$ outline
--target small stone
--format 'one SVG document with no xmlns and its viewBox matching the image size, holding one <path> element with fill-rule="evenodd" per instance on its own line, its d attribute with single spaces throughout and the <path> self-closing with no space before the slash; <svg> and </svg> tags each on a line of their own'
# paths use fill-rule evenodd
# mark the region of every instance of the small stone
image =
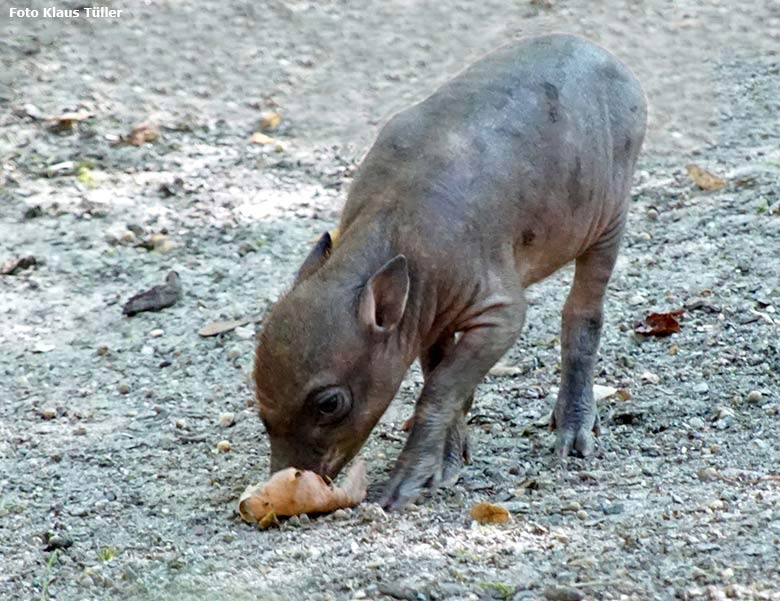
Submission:
<svg viewBox="0 0 780 601">
<path fill-rule="evenodd" d="M 255 335 L 255 331 L 253 327 L 249 326 L 242 326 L 235 328 L 234 332 L 239 338 L 244 339 L 252 339 Z"/>
<path fill-rule="evenodd" d="M 754 403 L 759 403 L 763 399 L 763 395 L 761 391 L 757 390 L 753 390 L 748 393 L 747 398 L 747 402 Z"/>
<path fill-rule="evenodd" d="M 219 425 L 223 428 L 227 428 L 232 426 L 235 422 L 235 414 L 231 412 L 224 412 L 219 417 Z"/>
<path fill-rule="evenodd" d="M 705 382 L 700 382 L 694 386 L 693 391 L 697 393 L 702 394 L 706 393 L 709 391 L 709 387 L 707 383 Z"/>
<path fill-rule="evenodd" d="M 692 429 L 696 430 L 700 430 L 704 428 L 705 424 L 704 420 L 699 417 L 694 417 L 689 420 L 689 425 Z"/>
<path fill-rule="evenodd" d="M 645 241 L 645 242 L 653 240 L 652 239 L 652 235 L 648 232 L 639 232 L 637 235 L 637 239 L 640 241 Z"/>
<path fill-rule="evenodd" d="M 568 511 L 573 512 L 581 511 L 582 507 L 580 503 L 576 501 L 572 501 L 561 506 L 561 511 L 564 512 Z"/>
<path fill-rule="evenodd" d="M 150 330 L 149 335 L 150 337 L 155 338 L 161 337 L 164 333 L 164 329 L 155 329 L 151 331 Z"/>
<path fill-rule="evenodd" d="M 47 551 L 53 551 L 59 549 L 67 549 L 73 545 L 73 540 L 67 536 L 54 534 L 48 538 L 47 543 L 45 549 Z"/>
<path fill-rule="evenodd" d="M 292 516 L 287 520 L 287 524 L 292 527 L 298 527 L 301 525 L 301 521 L 299 516 L 295 515 L 293 516 Z"/>
<path fill-rule="evenodd" d="M 610 504 L 606 503 L 602 506 L 602 510 L 605 515 L 616 515 L 620 514 L 624 512 L 624 505 L 621 503 L 614 503 Z"/>
<path fill-rule="evenodd" d="M 88 433 L 87 432 L 86 428 L 83 426 L 78 426 L 78 427 L 74 429 L 73 434 L 75 436 L 84 436 Z"/>
<path fill-rule="evenodd" d="M 583 520 L 583 521 L 589 518 L 589 515 L 587 511 L 583 510 L 580 510 L 576 512 L 576 516 L 579 520 Z"/>
<path fill-rule="evenodd" d="M 43 353 L 47 353 L 55 349 L 55 345 L 46 343 L 38 342 L 33 347 L 32 352 L 38 354 Z"/>
<path fill-rule="evenodd" d="M 110 351 L 109 347 L 106 345 L 100 345 L 99 347 L 98 345 L 96 352 L 98 356 L 103 356 L 107 355 Z"/>
<path fill-rule="evenodd" d="M 227 440 L 221 440 L 217 443 L 216 447 L 219 452 L 224 453 L 228 452 L 232 449 L 230 442 Z"/>
<path fill-rule="evenodd" d="M 179 418 L 175 420 L 174 424 L 176 429 L 186 430 L 187 428 L 187 423 L 185 419 Z"/>
<path fill-rule="evenodd" d="M 57 416 L 57 410 L 52 407 L 45 407 L 40 410 L 40 414 L 43 419 L 48 420 L 54 420 Z"/>
<path fill-rule="evenodd" d="M 150 356 L 154 354 L 154 348 L 150 346 L 143 346 L 141 349 L 141 354 L 146 356 Z"/>
<path fill-rule="evenodd" d="M 649 220 L 654 221 L 656 221 L 659 217 L 659 213 L 656 209 L 651 207 L 646 212 L 646 216 Z"/>
<path fill-rule="evenodd" d="M 309 524 L 311 520 L 307 514 L 303 514 L 299 516 L 300 522 L 301 525 L 305 525 Z"/>
<path fill-rule="evenodd" d="M 679 350 L 679 346 L 677 344 L 673 344 L 669 347 L 668 352 L 668 354 L 672 356 L 676 356 L 678 354 Z"/>
<path fill-rule="evenodd" d="M 123 382 L 119 384 L 118 388 L 118 392 L 123 395 L 128 394 L 130 390 L 130 388 L 128 384 L 124 382 Z"/>
<path fill-rule="evenodd" d="M 721 578 L 724 580 L 728 580 L 734 577 L 734 571 L 732 568 L 728 567 L 721 571 Z"/>
<path fill-rule="evenodd" d="M 359 512 L 360 516 L 363 521 L 372 521 L 379 522 L 387 520 L 387 515 L 381 506 L 375 503 L 367 503 L 359 505 Z"/>
<path fill-rule="evenodd" d="M 653 384 L 658 384 L 660 381 L 660 377 L 656 374 L 648 371 L 644 371 L 640 376 L 641 380 Z"/>
<path fill-rule="evenodd" d="M 544 594 L 545 599 L 552 601 L 581 601 L 585 596 L 583 592 L 575 588 L 562 586 L 554 586 L 545 589 Z"/>
<path fill-rule="evenodd" d="M 698 476 L 701 481 L 708 481 L 717 480 L 719 476 L 717 471 L 713 466 L 701 468 L 698 472 Z"/>
<path fill-rule="evenodd" d="M 241 356 L 241 352 L 236 349 L 232 349 L 228 354 L 228 359 L 232 361 L 236 360 L 237 359 Z"/>
<path fill-rule="evenodd" d="M 351 512 L 346 509 L 342 508 L 335 511 L 332 515 L 333 519 L 339 521 L 347 520 L 351 517 Z"/>
<path fill-rule="evenodd" d="M 133 232 L 129 230 L 125 230 L 120 234 L 118 238 L 121 243 L 128 245 L 135 244 L 137 240 L 137 236 Z"/>
<path fill-rule="evenodd" d="M 238 247 L 238 252 L 239 256 L 245 256 L 250 253 L 256 252 L 257 249 L 250 243 L 243 243 Z"/>
</svg>

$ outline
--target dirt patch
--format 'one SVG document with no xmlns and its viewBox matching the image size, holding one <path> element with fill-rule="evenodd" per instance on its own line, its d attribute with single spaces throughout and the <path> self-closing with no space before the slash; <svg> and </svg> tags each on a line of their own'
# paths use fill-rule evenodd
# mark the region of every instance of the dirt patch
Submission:
<svg viewBox="0 0 780 601">
<path fill-rule="evenodd" d="M 780 261 L 780 120 L 780 9 L 776 3 L 678 2 L 479 2 L 151 2 L 126 8 L 117 20 L 4 19 L 0 25 L 0 261 L 32 255 L 37 264 L 0 278 L 0 598 L 17 599 L 360 599 L 534 599 L 567 594 L 602 599 L 780 599 L 780 483 L 771 478 L 780 465 Z M 600 405 L 604 432 L 595 458 L 554 465 L 546 422 L 557 387 L 559 314 L 572 272 L 566 270 L 529 291 L 531 305 L 524 335 L 505 360 L 518 375 L 489 377 L 478 393 L 471 421 L 475 457 L 458 484 L 403 513 L 386 516 L 371 503 L 323 520 L 293 520 L 279 530 L 260 532 L 240 522 L 235 505 L 243 487 L 268 475 L 268 444 L 249 402 L 254 321 L 211 339 L 196 334 L 208 322 L 260 316 L 288 283 L 312 240 L 334 223 L 355 165 L 386 116 L 425 95 L 476 57 L 514 36 L 553 30 L 583 33 L 614 50 L 645 83 L 651 106 L 651 129 L 637 176 L 627 240 L 610 291 L 597 383 L 630 389 L 632 399 L 607 398 Z M 373 484 L 383 481 L 406 436 L 399 430 L 422 384 L 415 368 L 364 450 Z M 122 304 L 135 293 L 161 283 L 171 269 L 181 275 L 183 298 L 163 312 L 122 317 Z M 681 331 L 667 338 L 637 339 L 632 330 L 649 312 L 684 308 Z M 505 504 L 514 518 L 505 526 L 477 526 L 468 515 L 471 505 L 482 500 Z M 693 162 L 730 182 L 714 193 L 698 190 L 686 173 Z M 252 144 L 263 110 L 283 115 L 270 144 Z M 150 120 L 159 125 L 159 137 L 136 147 L 120 142 L 135 126 Z M 60 126 L 44 119 L 71 111 L 91 116 Z M 220 440 L 230 441 L 230 452 L 216 450 Z"/>
</svg>

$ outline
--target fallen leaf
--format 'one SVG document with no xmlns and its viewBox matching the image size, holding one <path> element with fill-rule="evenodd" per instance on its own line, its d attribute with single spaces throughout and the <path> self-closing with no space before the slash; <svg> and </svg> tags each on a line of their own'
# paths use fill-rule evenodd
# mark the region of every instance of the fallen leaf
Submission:
<svg viewBox="0 0 780 601">
<path fill-rule="evenodd" d="M 132 297 L 123 307 L 123 314 L 129 317 L 141 312 L 152 311 L 158 311 L 171 306 L 177 302 L 182 296 L 182 289 L 180 279 L 176 271 L 172 271 L 167 275 L 165 284 L 156 286 Z"/>
<path fill-rule="evenodd" d="M 614 395 L 618 392 L 618 389 L 610 386 L 606 386 L 595 384 L 594 383 L 593 390 L 594 401 L 600 401 L 610 397 Z"/>
<path fill-rule="evenodd" d="M 46 117 L 46 120 L 55 127 L 60 128 L 71 128 L 76 124 L 93 116 L 93 113 L 83 110 L 80 111 L 66 112 L 62 114 Z"/>
<path fill-rule="evenodd" d="M 476 521 L 483 524 L 503 524 L 510 520 L 510 513 L 505 507 L 487 502 L 479 502 L 470 509 L 470 516 Z"/>
<path fill-rule="evenodd" d="M 630 390 L 626 388 L 618 389 L 615 396 L 621 400 L 625 401 L 632 400 L 633 396 Z"/>
<path fill-rule="evenodd" d="M 160 130 L 158 125 L 152 122 L 144 122 L 134 127 L 125 139 L 125 142 L 130 145 L 141 146 L 148 142 L 152 142 L 158 138 L 160 134 Z"/>
<path fill-rule="evenodd" d="M 17 257 L 8 260 L 0 266 L 0 275 L 15 275 L 21 271 L 37 265 L 37 259 L 32 256 L 27 256 L 23 257 Z"/>
<path fill-rule="evenodd" d="M 699 188 L 703 190 L 710 191 L 718 190 L 724 188 L 727 184 L 726 180 L 694 164 L 690 164 L 686 166 L 688 175 Z"/>
<path fill-rule="evenodd" d="M 281 115 L 277 112 L 273 111 L 269 111 L 261 114 L 260 122 L 260 126 L 263 131 L 272 131 L 276 130 L 280 126 L 282 119 Z"/>
<path fill-rule="evenodd" d="M 251 136 L 250 141 L 255 144 L 262 145 L 268 145 L 273 144 L 277 141 L 275 139 L 267 135 L 260 132 L 256 132 Z"/>
<path fill-rule="evenodd" d="M 410 431 L 412 427 L 414 420 L 413 416 L 411 416 L 404 421 L 401 426 L 401 431 L 406 432 Z"/>
<path fill-rule="evenodd" d="M 357 505 L 365 498 L 367 490 L 366 462 L 358 460 L 349 471 L 342 487 L 336 487 L 327 483 L 321 476 L 314 472 L 288 468 L 277 472 L 265 483 L 248 487 L 240 497 L 238 510 L 242 518 L 249 523 L 270 524 L 273 519 L 268 516 L 272 514 L 279 517 L 313 513 L 323 513 Z"/>
<path fill-rule="evenodd" d="M 635 333 L 645 336 L 667 336 L 680 331 L 680 325 L 677 319 L 684 314 L 684 309 L 679 309 L 665 313 L 651 313 L 645 318 L 644 323 L 640 323 L 636 324 L 634 329 Z"/>
<path fill-rule="evenodd" d="M 234 329 L 245 325 L 252 322 L 257 322 L 261 320 L 261 316 L 255 316 L 253 317 L 236 320 L 217 321 L 209 323 L 201 328 L 197 333 L 202 337 L 211 337 L 228 332 Z"/>
</svg>

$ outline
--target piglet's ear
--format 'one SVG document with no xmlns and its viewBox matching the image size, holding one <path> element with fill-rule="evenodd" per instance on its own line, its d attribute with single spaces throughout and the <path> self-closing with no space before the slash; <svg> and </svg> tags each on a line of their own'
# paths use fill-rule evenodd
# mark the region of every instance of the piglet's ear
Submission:
<svg viewBox="0 0 780 601">
<path fill-rule="evenodd" d="M 329 232 L 325 232 L 319 239 L 300 268 L 295 279 L 296 284 L 307 278 L 320 268 L 325 262 L 330 254 L 332 247 L 332 240 Z"/>
<path fill-rule="evenodd" d="M 368 280 L 361 296 L 359 308 L 359 319 L 375 331 L 383 333 L 391 331 L 399 324 L 403 316 L 407 301 L 409 289 L 409 276 L 407 259 L 402 255 L 398 255 L 389 261 L 383 266 Z"/>
</svg>

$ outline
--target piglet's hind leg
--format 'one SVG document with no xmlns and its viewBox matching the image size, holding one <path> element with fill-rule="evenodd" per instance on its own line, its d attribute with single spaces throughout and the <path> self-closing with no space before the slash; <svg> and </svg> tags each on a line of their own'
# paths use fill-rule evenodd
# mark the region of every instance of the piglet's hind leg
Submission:
<svg viewBox="0 0 780 601">
<path fill-rule="evenodd" d="M 593 396 L 593 377 L 603 319 L 603 303 L 605 292 L 617 257 L 622 229 L 596 244 L 577 259 L 573 284 L 564 306 L 562 314 L 562 333 L 561 338 L 562 372 L 560 389 L 551 420 L 551 428 L 557 432 L 556 451 L 559 456 L 566 457 L 573 451 L 583 456 L 592 454 L 595 446 L 594 435 L 598 436 L 600 432 L 600 422 Z"/>
</svg>

